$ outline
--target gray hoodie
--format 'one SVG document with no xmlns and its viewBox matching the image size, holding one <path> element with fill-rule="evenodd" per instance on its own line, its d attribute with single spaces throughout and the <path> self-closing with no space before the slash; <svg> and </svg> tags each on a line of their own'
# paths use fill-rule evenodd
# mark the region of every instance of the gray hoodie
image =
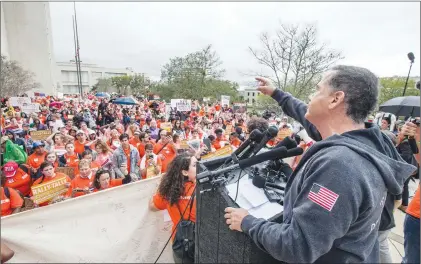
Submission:
<svg viewBox="0 0 421 264">
<path fill-rule="evenodd" d="M 347 263 L 354 262 L 375 263 L 379 262 L 378 229 L 387 192 L 397 195 L 401 194 L 403 183 L 416 168 L 402 160 L 389 138 L 376 127 L 352 131 L 339 135 L 335 135 L 316 143 L 307 150 L 287 184 L 284 202 L 284 222 L 280 224 L 274 223 L 248 215 L 243 220 L 241 227 L 244 232 L 250 235 L 257 245 L 278 260 L 293 263 Z M 315 127 L 304 118 L 307 107 L 304 103 L 277 89 L 273 97 L 280 103 L 285 113 L 303 124 L 310 136 L 314 138 L 320 137 Z"/>
</svg>

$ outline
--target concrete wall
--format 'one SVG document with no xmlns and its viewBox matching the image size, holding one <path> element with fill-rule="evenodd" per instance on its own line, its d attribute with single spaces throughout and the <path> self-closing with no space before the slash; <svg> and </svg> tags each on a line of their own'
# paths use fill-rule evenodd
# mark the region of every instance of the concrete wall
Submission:
<svg viewBox="0 0 421 264">
<path fill-rule="evenodd" d="M 41 84 L 41 88 L 36 90 L 48 94 L 56 94 L 56 64 L 53 51 L 53 46 L 49 2 L 2 2 L 2 17 L 1 22 L 2 36 L 2 53 L 3 51 L 3 43 L 8 43 L 6 44 L 9 59 L 18 61 L 24 69 L 31 71 L 35 73 L 35 80 Z M 5 37 L 3 34 L 3 28 L 5 28 Z"/>
</svg>

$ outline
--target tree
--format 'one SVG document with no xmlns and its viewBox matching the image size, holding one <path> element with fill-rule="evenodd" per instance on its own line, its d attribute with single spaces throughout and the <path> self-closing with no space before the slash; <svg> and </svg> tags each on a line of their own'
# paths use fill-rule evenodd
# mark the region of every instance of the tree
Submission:
<svg viewBox="0 0 421 264">
<path fill-rule="evenodd" d="M 130 84 L 132 80 L 132 77 L 127 75 L 123 75 L 125 76 L 116 76 L 111 78 L 111 81 L 113 85 L 117 90 L 117 93 L 124 95 L 127 95 L 128 91 L 129 87 L 130 89 Z"/>
<path fill-rule="evenodd" d="M 384 77 L 380 79 L 380 86 L 379 105 L 393 98 L 402 96 L 405 85 L 406 77 Z M 421 91 L 415 88 L 415 81 L 410 79 L 408 82 L 407 88 L 404 96 L 419 96 Z"/>
<path fill-rule="evenodd" d="M 1 55 L 1 62 L 0 69 L 1 67 L 0 78 L 0 96 L 5 97 L 16 96 L 21 95 L 33 89 L 36 89 L 40 87 L 39 83 L 35 82 L 34 78 L 35 74 L 32 72 L 23 69 L 20 64 L 16 61 L 8 60 L 5 56 Z"/>
<path fill-rule="evenodd" d="M 317 30 L 315 25 L 311 25 L 307 26 L 302 29 L 297 25 L 287 25 L 281 24 L 280 28 L 273 36 L 266 33 L 261 34 L 260 39 L 262 46 L 260 49 L 249 47 L 250 52 L 260 64 L 265 66 L 273 73 L 269 76 L 264 76 L 269 78 L 274 82 L 276 86 L 285 91 L 289 92 L 296 97 L 302 99 L 306 99 L 314 90 L 315 85 L 320 77 L 320 74 L 342 58 L 341 53 L 327 48 L 326 44 L 319 44 L 317 40 Z"/>
<path fill-rule="evenodd" d="M 130 87 L 132 93 L 138 95 L 144 95 L 146 98 L 149 89 L 150 81 L 149 79 L 144 76 L 144 74 L 138 74 L 131 76 Z"/>
<path fill-rule="evenodd" d="M 161 72 L 161 82 L 152 85 L 154 90 L 164 99 L 173 98 L 203 99 L 203 97 L 212 97 L 216 99 L 222 94 L 233 96 L 237 96 L 237 92 L 238 84 L 228 81 L 222 79 L 224 72 L 220 67 L 222 63 L 216 52 L 212 50 L 212 46 L 208 45 L 203 50 L 188 54 L 184 57 L 179 57 L 171 58 L 169 63 L 165 64 Z"/>
<path fill-rule="evenodd" d="M 261 109 L 268 109 L 266 110 L 277 112 L 281 111 L 281 107 L 279 105 L 274 99 L 269 96 L 263 95 L 264 94 L 259 94 L 255 103 L 256 108 Z"/>
<path fill-rule="evenodd" d="M 98 78 L 97 83 L 92 87 L 91 91 L 94 92 L 111 92 L 114 87 L 113 86 L 112 80 L 109 78 Z"/>
</svg>

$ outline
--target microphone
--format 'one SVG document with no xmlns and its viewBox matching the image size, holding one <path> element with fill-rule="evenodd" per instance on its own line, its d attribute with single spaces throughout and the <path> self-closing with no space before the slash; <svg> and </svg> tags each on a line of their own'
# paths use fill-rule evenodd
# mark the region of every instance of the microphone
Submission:
<svg viewBox="0 0 421 264">
<path fill-rule="evenodd" d="M 294 140 L 290 138 L 292 137 L 285 137 L 282 141 L 277 144 L 274 148 L 285 147 L 288 149 L 291 149 L 297 147 L 297 142 Z"/>
<path fill-rule="evenodd" d="M 410 63 L 413 63 L 415 58 L 414 54 L 411 52 L 410 51 L 407 55 L 409 60 L 412 62 Z"/>
<path fill-rule="evenodd" d="M 266 147 L 267 142 L 277 136 L 279 130 L 278 129 L 276 126 L 270 126 L 265 132 L 259 144 L 254 147 L 253 152 L 254 155 L 258 153 L 265 145 Z"/>
<path fill-rule="evenodd" d="M 205 171 L 197 175 L 196 178 L 201 184 L 208 181 L 213 177 L 220 174 L 223 174 L 230 171 L 235 170 L 239 168 L 244 169 L 246 168 L 268 160 L 287 157 L 289 155 L 287 150 L 284 146 L 280 148 L 276 149 L 254 156 L 251 158 L 241 160 L 236 164 L 227 167 L 214 171 Z"/>
<path fill-rule="evenodd" d="M 238 160 L 246 158 L 252 153 L 250 152 L 254 142 L 261 141 L 264 136 L 262 132 L 259 131 L 261 130 L 256 129 L 252 131 L 248 139 L 242 144 L 239 147 L 232 155 L 232 157 L 235 161 L 236 159 Z"/>
</svg>

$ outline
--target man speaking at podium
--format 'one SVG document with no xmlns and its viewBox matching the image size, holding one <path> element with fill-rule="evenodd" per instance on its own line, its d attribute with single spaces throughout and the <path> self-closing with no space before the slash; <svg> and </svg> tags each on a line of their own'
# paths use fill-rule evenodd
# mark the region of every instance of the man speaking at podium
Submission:
<svg viewBox="0 0 421 264">
<path fill-rule="evenodd" d="M 286 114 L 301 123 L 311 137 L 318 142 L 308 149 L 287 183 L 284 200 L 283 224 L 279 224 L 255 218 L 242 208 L 225 208 L 225 217 L 230 229 L 240 231 L 249 235 L 257 245 L 278 260 L 290 263 L 350 263 L 354 262 L 371 263 L 379 263 L 378 228 L 387 192 L 396 195 L 401 194 L 404 182 L 416 169 L 401 159 L 391 141 L 375 126 L 365 129 L 364 120 L 376 107 L 379 91 L 377 77 L 367 69 L 350 66 L 337 66 L 326 72 L 319 82 L 308 106 L 288 93 L 275 88 L 267 79 L 256 78 L 260 83 L 258 90 L 276 100 Z"/>
</svg>

